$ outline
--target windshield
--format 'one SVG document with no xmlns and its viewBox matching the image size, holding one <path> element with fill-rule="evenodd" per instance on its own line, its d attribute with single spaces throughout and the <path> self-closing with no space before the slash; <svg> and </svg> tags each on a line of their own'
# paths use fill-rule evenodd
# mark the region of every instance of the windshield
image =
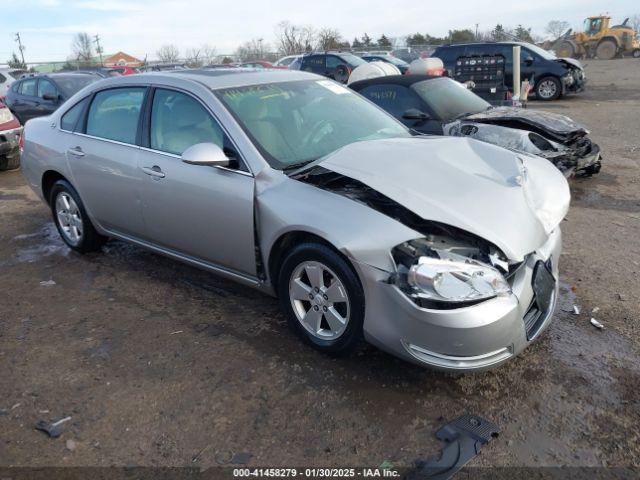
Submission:
<svg viewBox="0 0 640 480">
<path fill-rule="evenodd" d="M 368 62 L 359 57 L 355 55 L 348 53 L 342 53 L 338 55 L 341 58 L 346 62 L 350 64 L 352 67 L 356 67 L 364 64 Z"/>
<path fill-rule="evenodd" d="M 345 87 L 330 80 L 304 80 L 242 87 L 220 90 L 215 93 L 232 113 L 272 167 L 282 169 L 310 162 L 349 144 L 360 141 L 398 137 L 411 137 L 409 131 L 401 124 L 382 110 Z"/>
<path fill-rule="evenodd" d="M 80 74 L 71 74 L 73 75 L 61 76 L 56 76 L 54 79 L 59 88 L 65 97 L 69 98 L 83 88 L 99 79 L 99 77 L 87 74 L 88 75 Z"/>
<path fill-rule="evenodd" d="M 390 55 L 388 55 L 383 57 L 384 59 L 397 66 L 408 66 L 408 63 L 401 59 Z"/>
<path fill-rule="evenodd" d="M 442 77 L 415 83 L 412 87 L 416 92 L 427 104 L 439 120 L 444 121 L 451 121 L 464 115 L 478 113 L 487 110 L 491 105 L 459 83 L 451 79 Z"/>
<path fill-rule="evenodd" d="M 533 52 L 543 58 L 547 60 L 555 60 L 558 58 L 553 53 L 543 49 L 535 45 L 531 44 L 527 44 L 525 48 Z"/>
</svg>

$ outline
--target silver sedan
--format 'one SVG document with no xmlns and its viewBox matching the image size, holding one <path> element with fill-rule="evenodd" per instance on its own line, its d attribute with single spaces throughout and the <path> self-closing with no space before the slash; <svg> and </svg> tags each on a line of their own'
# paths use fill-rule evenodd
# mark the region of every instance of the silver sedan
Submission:
<svg viewBox="0 0 640 480">
<path fill-rule="evenodd" d="M 494 367 L 519 353 L 544 330 L 552 317 L 558 290 L 558 263 L 561 245 L 560 223 L 569 208 L 569 191 L 565 179 L 548 161 L 469 139 L 415 136 L 399 122 L 361 96 L 332 81 L 306 72 L 221 70 L 136 75 L 103 80 L 80 91 L 53 114 L 26 123 L 22 159 L 24 176 L 51 209 L 55 223 L 67 246 L 79 252 L 98 250 L 109 237 L 127 241 L 276 295 L 293 329 L 309 344 L 332 355 L 354 351 L 363 339 L 409 361 L 445 370 L 469 371 Z"/>
</svg>

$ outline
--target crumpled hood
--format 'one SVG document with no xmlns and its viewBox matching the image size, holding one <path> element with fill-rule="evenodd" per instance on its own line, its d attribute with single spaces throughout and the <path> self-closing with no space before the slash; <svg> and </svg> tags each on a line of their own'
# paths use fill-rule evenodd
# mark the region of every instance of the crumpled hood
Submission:
<svg viewBox="0 0 640 480">
<path fill-rule="evenodd" d="M 567 212 L 569 194 L 567 182 L 560 172 L 547 160 L 523 154 L 517 155 L 505 149 L 471 139 L 439 137 L 419 137 L 368 141 L 351 144 L 335 152 L 319 162 L 322 167 L 359 181 L 402 205 L 426 220 L 432 220 L 460 228 L 486 239 L 498 247 L 512 260 L 519 261 L 545 243 L 549 233 L 534 210 L 537 206 L 555 203 L 556 211 L 551 213 L 554 229 Z M 530 178 L 521 186 L 523 175 Z M 544 192 L 536 194 L 541 184 Z"/>
<path fill-rule="evenodd" d="M 589 133 L 587 129 L 581 124 L 566 116 L 560 114 L 538 110 L 513 107 L 498 107 L 465 117 L 464 120 L 485 123 L 492 123 L 517 128 L 531 129 L 530 126 L 538 130 L 542 134 L 551 134 L 556 137 L 563 137 L 581 135 L 585 135 Z"/>
<path fill-rule="evenodd" d="M 567 66 L 572 67 L 578 68 L 582 70 L 583 68 L 582 64 L 578 60 L 568 57 L 562 57 L 555 60 L 558 61 L 558 62 L 568 64 Z"/>
</svg>

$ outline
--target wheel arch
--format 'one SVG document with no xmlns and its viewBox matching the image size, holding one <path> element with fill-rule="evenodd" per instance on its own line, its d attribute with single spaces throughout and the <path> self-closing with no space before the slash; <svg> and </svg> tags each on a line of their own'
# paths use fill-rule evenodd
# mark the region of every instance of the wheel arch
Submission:
<svg viewBox="0 0 640 480">
<path fill-rule="evenodd" d="M 287 252 L 297 245 L 304 243 L 318 243 L 331 249 L 339 255 L 353 268 L 352 263 L 344 253 L 332 243 L 318 234 L 303 230 L 291 230 L 280 235 L 273 243 L 269 251 L 267 263 L 267 269 L 270 281 L 277 294 L 278 275 L 280 267 L 285 257 Z"/>
<path fill-rule="evenodd" d="M 41 188 L 44 200 L 50 205 L 50 198 L 51 190 L 54 184 L 59 180 L 63 180 L 71 184 L 71 183 L 66 177 L 55 170 L 46 170 L 42 176 L 41 184 Z"/>
<path fill-rule="evenodd" d="M 620 46 L 620 42 L 618 38 L 615 36 L 609 35 L 604 37 L 603 37 L 598 41 L 597 45 L 600 45 L 602 42 L 607 41 L 613 41 L 618 49 Z"/>
</svg>

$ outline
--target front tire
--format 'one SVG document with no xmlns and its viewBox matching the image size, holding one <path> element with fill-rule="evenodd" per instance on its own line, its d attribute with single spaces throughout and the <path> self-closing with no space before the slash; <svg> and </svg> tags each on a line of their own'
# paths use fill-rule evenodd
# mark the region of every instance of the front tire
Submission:
<svg viewBox="0 0 640 480">
<path fill-rule="evenodd" d="M 543 101 L 551 101 L 557 99 L 561 95 L 562 91 L 562 87 L 560 82 L 558 78 L 550 76 L 541 78 L 535 88 L 536 98 Z"/>
<path fill-rule="evenodd" d="M 361 342 L 365 307 L 365 300 L 362 287 L 356 274 L 344 258 L 327 246 L 317 243 L 305 243 L 297 246 L 288 254 L 282 263 L 278 278 L 278 294 L 281 308 L 286 315 L 289 324 L 304 341 L 322 352 L 335 355 L 342 355 L 354 352 Z"/>
<path fill-rule="evenodd" d="M 54 222 L 64 242 L 72 249 L 80 253 L 86 253 L 94 251 L 98 251 L 105 242 L 106 238 L 98 233 L 93 226 L 87 214 L 83 204 L 76 190 L 66 180 L 57 180 L 52 188 L 49 201 L 52 211 Z"/>
</svg>

